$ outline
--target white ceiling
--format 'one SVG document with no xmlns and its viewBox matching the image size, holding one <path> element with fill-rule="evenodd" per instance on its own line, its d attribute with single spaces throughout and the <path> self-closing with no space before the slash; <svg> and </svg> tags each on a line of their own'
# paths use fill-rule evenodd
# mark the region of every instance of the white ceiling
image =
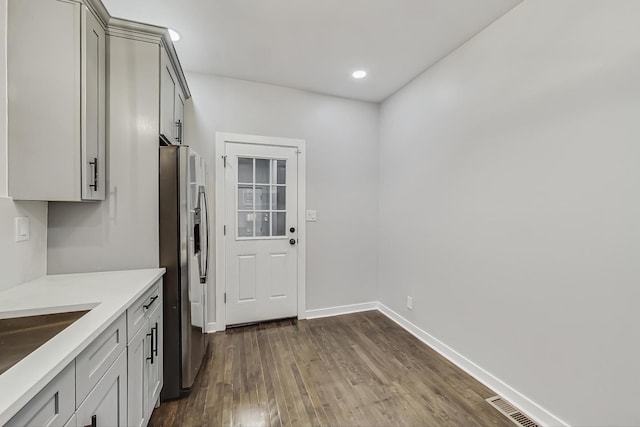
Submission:
<svg viewBox="0 0 640 427">
<path fill-rule="evenodd" d="M 284 86 L 368 101 L 381 101 L 513 7 L 522 0 L 102 0 L 113 16 L 174 28 L 183 36 L 175 45 L 185 71 L 195 71 Z M 351 71 L 364 68 L 369 74 L 366 79 L 356 80 L 351 77 Z"/>
</svg>

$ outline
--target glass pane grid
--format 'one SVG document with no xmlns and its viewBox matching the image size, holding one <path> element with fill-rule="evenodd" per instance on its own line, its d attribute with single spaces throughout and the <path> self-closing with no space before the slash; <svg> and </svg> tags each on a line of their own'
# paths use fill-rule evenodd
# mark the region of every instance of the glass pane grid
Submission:
<svg viewBox="0 0 640 427">
<path fill-rule="evenodd" d="M 286 160 L 245 157 L 238 157 L 237 210 L 237 237 L 245 240 L 253 238 L 286 237 Z"/>
</svg>

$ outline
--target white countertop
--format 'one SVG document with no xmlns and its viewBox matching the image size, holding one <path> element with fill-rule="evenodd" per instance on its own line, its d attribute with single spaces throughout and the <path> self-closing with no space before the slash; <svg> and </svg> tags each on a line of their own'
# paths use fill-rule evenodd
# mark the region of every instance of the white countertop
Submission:
<svg viewBox="0 0 640 427">
<path fill-rule="evenodd" d="M 0 375 L 0 426 L 4 424 L 14 415 L 77 356 L 153 284 L 166 273 L 164 268 L 153 269 L 47 276 L 0 292 L 0 318 L 18 317 L 71 311 L 92 310 L 5 372 Z"/>
</svg>

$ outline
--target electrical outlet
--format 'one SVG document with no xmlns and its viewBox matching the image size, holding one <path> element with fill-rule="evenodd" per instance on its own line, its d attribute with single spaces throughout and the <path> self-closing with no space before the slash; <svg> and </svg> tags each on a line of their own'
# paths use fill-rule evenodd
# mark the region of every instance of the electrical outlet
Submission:
<svg viewBox="0 0 640 427">
<path fill-rule="evenodd" d="M 411 296 L 407 296 L 407 308 L 410 310 L 414 309 L 413 308 L 413 298 Z"/>
</svg>

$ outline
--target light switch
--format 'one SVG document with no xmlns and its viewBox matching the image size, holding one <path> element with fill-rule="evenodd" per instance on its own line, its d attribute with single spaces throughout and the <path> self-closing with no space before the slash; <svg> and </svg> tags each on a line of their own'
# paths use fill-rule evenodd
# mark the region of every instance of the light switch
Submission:
<svg viewBox="0 0 640 427">
<path fill-rule="evenodd" d="M 30 222 L 28 217 L 16 217 L 15 220 L 15 238 L 16 242 L 24 241 L 28 241 L 30 238 Z"/>
<path fill-rule="evenodd" d="M 311 222 L 315 222 L 317 219 L 317 214 L 316 210 L 307 210 L 306 213 L 306 221 Z"/>
</svg>

